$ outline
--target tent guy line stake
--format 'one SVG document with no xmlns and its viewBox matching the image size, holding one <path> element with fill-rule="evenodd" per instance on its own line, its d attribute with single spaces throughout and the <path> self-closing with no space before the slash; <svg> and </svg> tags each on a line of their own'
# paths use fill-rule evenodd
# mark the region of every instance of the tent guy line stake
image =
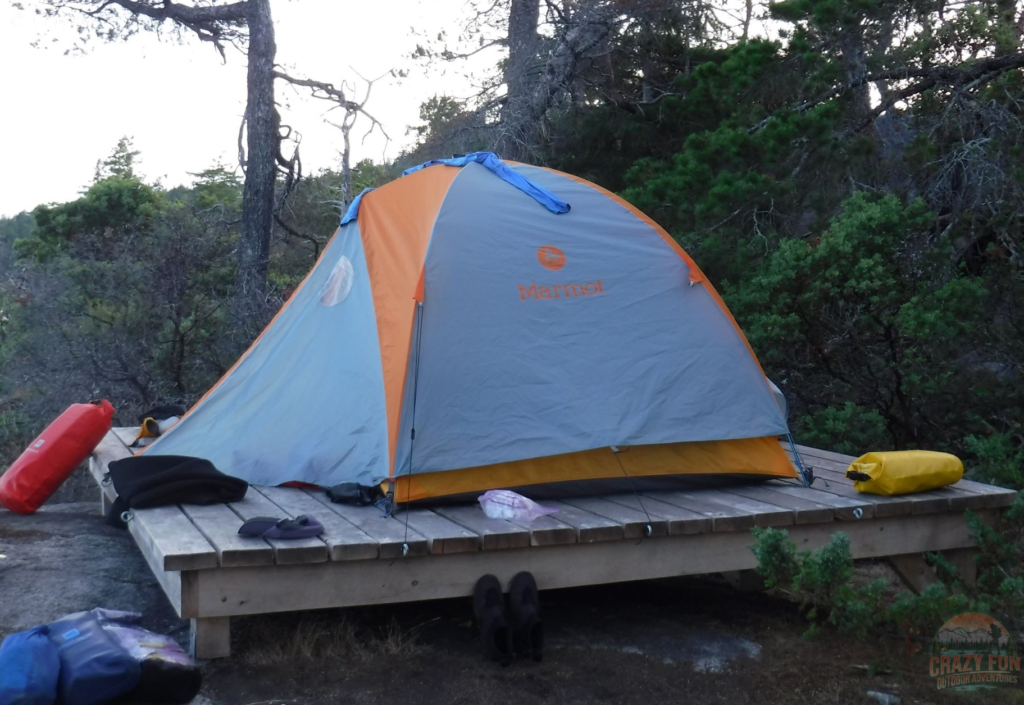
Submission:
<svg viewBox="0 0 1024 705">
<path fill-rule="evenodd" d="M 637 499 L 640 506 L 647 518 L 648 522 L 644 529 L 644 537 L 648 538 L 652 536 L 653 532 L 652 520 L 644 505 L 641 497 L 637 491 L 632 479 L 628 474 L 619 456 L 620 450 L 617 446 L 609 446 L 618 462 L 623 473 L 627 480 L 634 495 Z"/>
<path fill-rule="evenodd" d="M 407 478 L 411 478 L 414 453 L 416 408 L 418 392 L 418 381 L 422 335 L 422 316 L 423 302 L 418 300 L 416 312 L 416 341 L 413 389 L 412 407 L 411 411 L 412 417 L 410 443 L 410 450 L 409 469 L 407 473 Z M 409 520 L 409 513 L 411 501 L 411 482 L 407 480 L 407 495 L 404 536 L 402 548 L 402 557 L 409 556 L 410 550 L 408 542 Z"/>
<path fill-rule="evenodd" d="M 805 486 L 810 487 L 814 480 L 813 474 L 806 468 L 798 452 L 791 431 L 787 435 L 787 436 L 798 470 Z M 826 486 L 828 486 L 827 481 L 826 482 Z"/>
</svg>

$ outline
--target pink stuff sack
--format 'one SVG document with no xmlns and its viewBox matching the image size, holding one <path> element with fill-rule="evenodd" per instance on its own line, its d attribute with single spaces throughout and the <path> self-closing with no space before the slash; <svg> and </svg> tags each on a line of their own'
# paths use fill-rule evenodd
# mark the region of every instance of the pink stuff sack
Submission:
<svg viewBox="0 0 1024 705">
<path fill-rule="evenodd" d="M 486 516 L 493 519 L 504 519 L 531 522 L 541 517 L 556 513 L 560 510 L 553 508 L 544 507 L 525 497 L 509 490 L 489 490 L 479 497 L 479 501 Z"/>
</svg>

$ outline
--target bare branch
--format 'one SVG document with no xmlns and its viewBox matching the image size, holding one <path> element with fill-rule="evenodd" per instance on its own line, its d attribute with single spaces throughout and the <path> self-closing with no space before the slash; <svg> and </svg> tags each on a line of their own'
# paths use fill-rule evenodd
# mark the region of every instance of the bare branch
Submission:
<svg viewBox="0 0 1024 705">
<path fill-rule="evenodd" d="M 344 84 L 339 87 L 330 83 L 308 79 L 294 77 L 279 70 L 273 72 L 275 78 L 285 81 L 291 85 L 310 89 L 312 97 L 336 103 L 333 109 L 340 108 L 349 113 L 357 113 L 366 116 L 371 122 L 371 127 L 366 136 L 372 133 L 374 129 L 379 129 L 388 141 L 391 139 L 381 122 L 366 110 L 364 106 L 374 83 L 377 79 L 372 80 L 363 79 L 368 83 L 367 97 L 361 102 L 350 100 L 346 94 Z"/>
<path fill-rule="evenodd" d="M 947 85 L 963 91 L 973 90 L 1011 70 L 1024 68 L 1024 54 L 1012 54 L 975 61 L 961 66 L 902 67 L 870 74 L 832 88 L 814 100 L 806 101 L 791 108 L 793 112 L 802 113 L 838 97 L 847 91 L 880 81 L 921 79 L 899 91 L 893 91 L 885 101 L 871 111 L 870 115 L 855 128 L 854 133 L 864 128 L 880 115 L 893 107 L 896 103 L 924 92 L 939 85 Z M 759 131 L 774 119 L 774 115 L 766 118 L 749 129 L 751 133 Z"/>
<path fill-rule="evenodd" d="M 145 18 L 157 25 L 167 22 L 191 32 L 199 39 L 213 44 L 224 60 L 225 58 L 225 44 L 234 44 L 245 36 L 247 1 L 241 0 L 222 5 L 197 6 L 162 0 L 158 2 L 148 2 L 140 0 L 65 0 L 53 0 L 51 4 L 56 12 L 69 11 L 80 13 L 111 27 L 110 38 L 132 34 L 140 18 Z M 121 25 L 112 21 L 119 9 L 131 15 Z"/>
</svg>

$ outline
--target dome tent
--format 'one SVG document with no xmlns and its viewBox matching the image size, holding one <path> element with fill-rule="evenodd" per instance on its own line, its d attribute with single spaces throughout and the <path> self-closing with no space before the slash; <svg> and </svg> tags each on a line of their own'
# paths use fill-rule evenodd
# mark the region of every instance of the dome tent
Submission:
<svg viewBox="0 0 1024 705">
<path fill-rule="evenodd" d="M 581 179 L 543 168 L 504 162 L 485 152 L 408 169 L 401 178 L 357 198 L 311 272 L 251 347 L 197 405 L 144 452 L 204 457 L 223 471 L 262 486 L 297 480 L 322 486 L 389 482 L 399 502 L 504 488 L 548 489 L 573 484 L 699 475 L 796 477 L 776 438 L 788 433 L 785 419 L 754 354 L 728 310 L 696 264 L 661 227 L 617 196 Z"/>
</svg>

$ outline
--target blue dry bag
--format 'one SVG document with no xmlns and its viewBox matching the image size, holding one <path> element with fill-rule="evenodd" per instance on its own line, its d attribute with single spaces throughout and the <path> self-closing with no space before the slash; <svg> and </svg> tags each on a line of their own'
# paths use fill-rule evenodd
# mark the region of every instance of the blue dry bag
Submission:
<svg viewBox="0 0 1024 705">
<path fill-rule="evenodd" d="M 59 693 L 62 705 L 99 705 L 131 691 L 140 681 L 140 667 L 137 661 L 106 632 L 93 612 L 84 612 L 71 615 L 49 625 L 51 642 L 57 647 L 60 659 Z"/>
<path fill-rule="evenodd" d="M 39 626 L 27 631 L 11 634 L 0 645 L 0 702 L 4 705 L 52 705 L 56 701 L 60 664 L 57 650 L 47 636 L 48 626 Z"/>
</svg>

